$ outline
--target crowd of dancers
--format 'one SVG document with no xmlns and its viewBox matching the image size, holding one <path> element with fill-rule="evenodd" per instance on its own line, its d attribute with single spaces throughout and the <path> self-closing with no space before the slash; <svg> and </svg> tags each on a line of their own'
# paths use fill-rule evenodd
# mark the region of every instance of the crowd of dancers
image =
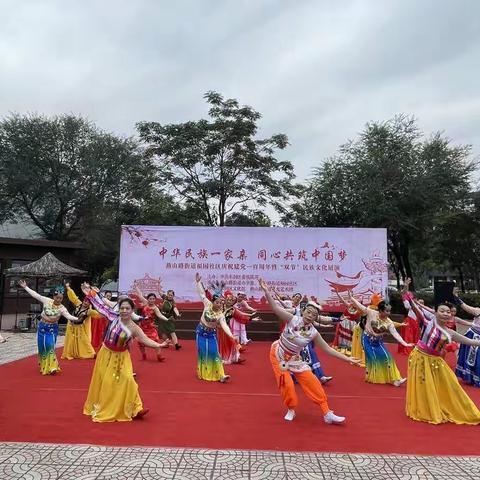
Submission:
<svg viewBox="0 0 480 480">
<path fill-rule="evenodd" d="M 350 292 L 344 297 L 337 295 L 345 310 L 340 317 L 324 316 L 323 306 L 298 293 L 291 298 L 280 295 L 259 278 L 259 286 L 280 324 L 279 338 L 271 346 L 269 358 L 278 389 L 286 409 L 285 420 L 291 421 L 295 418 L 298 399 L 294 385 L 299 384 L 309 400 L 319 406 L 326 424 L 342 424 L 346 418 L 331 411 L 323 385 L 332 379 L 323 371 L 316 349 L 352 365 L 365 368 L 365 382 L 377 384 L 390 384 L 398 388 L 407 383 L 405 414 L 413 420 L 432 423 L 480 424 L 480 412 L 457 380 L 480 388 L 480 308 L 466 305 L 454 291 L 453 304 L 441 303 L 433 309 L 427 306 L 409 290 L 410 280 L 406 280 L 401 296 L 407 312 L 403 324 L 390 320 L 391 306 L 375 294 L 367 307 Z M 113 302 L 111 292 L 100 293 L 98 289 L 86 283 L 81 284 L 82 300 L 72 289 L 68 283 L 55 289 L 51 298 L 40 295 L 20 280 L 19 285 L 43 305 L 37 334 L 40 371 L 45 376 L 61 371 L 55 352 L 59 318 L 63 316 L 68 321 L 62 359 L 96 359 L 83 412 L 97 422 L 128 421 L 144 417 L 148 410 L 142 404 L 130 355 L 130 348 L 135 338 L 143 360 L 148 359 L 146 347 L 153 350 L 158 361 L 163 362 L 162 348 L 172 347 L 177 351 L 181 349 L 175 330 L 175 320 L 181 316 L 175 302 L 175 294 L 171 289 L 160 296 L 135 289 L 136 301 L 125 296 Z M 197 359 L 197 377 L 202 380 L 226 383 L 230 377 L 225 371 L 225 365 L 243 363 L 242 352 L 248 342 L 245 326 L 251 321 L 263 321 L 248 303 L 243 292 L 236 294 L 219 284 L 206 288 L 197 272 L 194 283 L 204 307 L 196 331 Z M 408 373 L 404 377 L 383 341 L 388 334 L 398 342 L 398 353 L 408 355 Z M 335 327 L 336 331 L 332 345 L 328 344 L 317 330 L 319 326 Z M 454 372 L 444 360 L 448 352 L 459 357 Z M 472 321 L 462 320 L 455 315 L 457 306 L 473 317 Z M 469 327 L 464 336 L 455 330 L 458 323 Z M 70 311 L 63 305 L 65 290 L 72 307 Z"/>
</svg>

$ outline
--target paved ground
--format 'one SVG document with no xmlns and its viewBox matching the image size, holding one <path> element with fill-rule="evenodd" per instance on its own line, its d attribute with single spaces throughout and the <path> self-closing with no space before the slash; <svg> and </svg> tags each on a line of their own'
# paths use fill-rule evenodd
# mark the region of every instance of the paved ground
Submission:
<svg viewBox="0 0 480 480">
<path fill-rule="evenodd" d="M 119 448 L 84 445 L 63 445 L 24 443 L 0 443 L 0 479 L 51 480 L 79 480 L 120 479 L 131 480 L 164 479 L 187 480 L 191 479 L 260 480 L 285 480 L 374 479 L 411 480 L 436 479 L 440 480 L 480 478 L 480 459 L 476 457 L 427 457 L 384 455 L 326 454 L 250 451 L 227 451 L 151 448 Z M 14 334 L 1 332 L 9 340 L 0 346 L 0 365 L 36 353 L 35 335 L 31 333 Z M 448 441 L 448 439 L 432 439 L 432 441 Z M 63 337 L 59 337 L 59 346 L 63 341 Z"/>
</svg>

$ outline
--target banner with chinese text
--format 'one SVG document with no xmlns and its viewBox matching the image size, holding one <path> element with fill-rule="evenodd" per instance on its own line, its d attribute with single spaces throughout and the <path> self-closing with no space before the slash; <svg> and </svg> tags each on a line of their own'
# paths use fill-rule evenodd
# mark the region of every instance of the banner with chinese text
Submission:
<svg viewBox="0 0 480 480">
<path fill-rule="evenodd" d="M 330 311 L 341 310 L 336 292 L 345 295 L 350 289 L 366 303 L 374 292 L 384 296 L 388 283 L 387 248 L 387 229 L 325 228 L 211 227 L 150 226 L 122 226 L 121 238 L 119 290 L 131 294 L 136 283 L 144 294 L 152 292 L 157 294 L 168 289 L 174 289 L 179 307 L 196 309 L 202 307 L 195 288 L 195 272 L 200 272 L 205 288 L 222 281 L 233 292 L 244 291 L 253 306 L 261 310 L 269 308 L 259 288 L 257 278 L 262 277 L 282 295 L 292 295 L 298 291 L 310 298 L 327 302 Z"/>
</svg>

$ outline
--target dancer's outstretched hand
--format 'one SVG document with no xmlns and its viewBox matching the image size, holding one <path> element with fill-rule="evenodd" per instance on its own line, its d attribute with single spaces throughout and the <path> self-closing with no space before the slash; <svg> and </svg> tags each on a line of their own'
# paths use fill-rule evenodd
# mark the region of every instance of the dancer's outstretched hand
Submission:
<svg viewBox="0 0 480 480">
<path fill-rule="evenodd" d="M 26 281 L 22 279 L 18 281 L 18 285 L 22 288 L 26 288 L 27 286 Z"/>
<path fill-rule="evenodd" d="M 197 272 L 195 276 L 195 279 L 198 284 L 201 280 L 201 275 Z"/>
<path fill-rule="evenodd" d="M 350 357 L 349 359 L 349 363 L 352 365 L 357 365 L 361 363 L 361 359 L 354 358 Z"/>
<path fill-rule="evenodd" d="M 266 283 L 262 278 L 258 278 L 258 282 L 261 289 L 265 292 L 269 291 L 268 290 L 268 287 Z"/>
</svg>

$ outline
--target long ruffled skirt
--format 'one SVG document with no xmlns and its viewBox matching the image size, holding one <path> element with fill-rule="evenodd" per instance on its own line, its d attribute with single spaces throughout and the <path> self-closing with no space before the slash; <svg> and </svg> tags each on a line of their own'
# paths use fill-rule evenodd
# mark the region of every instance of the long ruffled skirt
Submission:
<svg viewBox="0 0 480 480">
<path fill-rule="evenodd" d="M 366 366 L 365 381 L 369 383 L 384 384 L 390 384 L 402 378 L 395 362 L 389 351 L 387 350 L 381 337 L 372 337 L 363 332 L 362 343 L 365 354 Z"/>
<path fill-rule="evenodd" d="M 456 376 L 462 379 L 466 383 L 480 388 L 480 347 L 461 344 L 458 355 L 457 363 L 455 371 Z M 476 340 L 480 340 L 480 329 L 472 327 L 465 333 L 465 337 Z"/>
<path fill-rule="evenodd" d="M 407 316 L 404 321 L 408 324 L 406 326 L 402 326 L 400 330 L 400 334 L 406 343 L 410 343 L 415 344 L 418 342 L 420 334 L 420 328 L 417 320 Z M 398 353 L 406 355 L 409 355 L 413 348 L 414 347 L 407 347 L 398 343 Z"/>
<path fill-rule="evenodd" d="M 363 331 L 361 327 L 358 324 L 354 326 L 352 333 L 352 340 L 351 357 L 362 361 L 358 365 L 365 368 L 365 353 L 363 349 L 362 343 L 362 339 Z"/>
<path fill-rule="evenodd" d="M 222 359 L 219 354 L 216 334 L 215 330 L 207 329 L 200 324 L 196 328 L 196 340 L 198 357 L 197 366 L 197 374 L 199 379 L 210 381 L 219 381 L 225 376 Z"/>
<path fill-rule="evenodd" d="M 42 375 L 48 375 L 60 371 L 60 367 L 55 352 L 55 346 L 58 334 L 58 330 L 59 328 L 57 323 L 50 323 L 41 321 L 38 325 L 37 337 L 38 353 L 40 371 Z"/>
<path fill-rule="evenodd" d="M 453 372 L 442 357 L 429 355 L 415 348 L 410 355 L 408 361 L 407 393 L 406 398 L 406 415 L 414 420 L 437 424 L 448 422 L 475 425 L 480 424 L 480 411 L 462 388 Z"/>
<path fill-rule="evenodd" d="M 81 324 L 75 324 L 68 322 L 66 331 L 64 347 L 61 358 L 70 360 L 75 359 L 90 359 L 95 357 L 95 351 L 90 340 L 90 319 L 88 318 Z"/>
<path fill-rule="evenodd" d="M 101 347 L 103 343 L 105 332 L 108 326 L 108 321 L 105 317 L 101 316 L 96 316 L 91 319 L 91 343 L 94 348 L 97 349 Z"/>
<path fill-rule="evenodd" d="M 92 417 L 93 422 L 131 421 L 143 408 L 141 399 L 138 390 L 138 386 L 133 376 L 132 362 L 128 350 L 119 352 L 108 349 L 104 344 L 98 353 L 94 368 L 86 401 L 84 405 L 83 413 Z"/>
</svg>

